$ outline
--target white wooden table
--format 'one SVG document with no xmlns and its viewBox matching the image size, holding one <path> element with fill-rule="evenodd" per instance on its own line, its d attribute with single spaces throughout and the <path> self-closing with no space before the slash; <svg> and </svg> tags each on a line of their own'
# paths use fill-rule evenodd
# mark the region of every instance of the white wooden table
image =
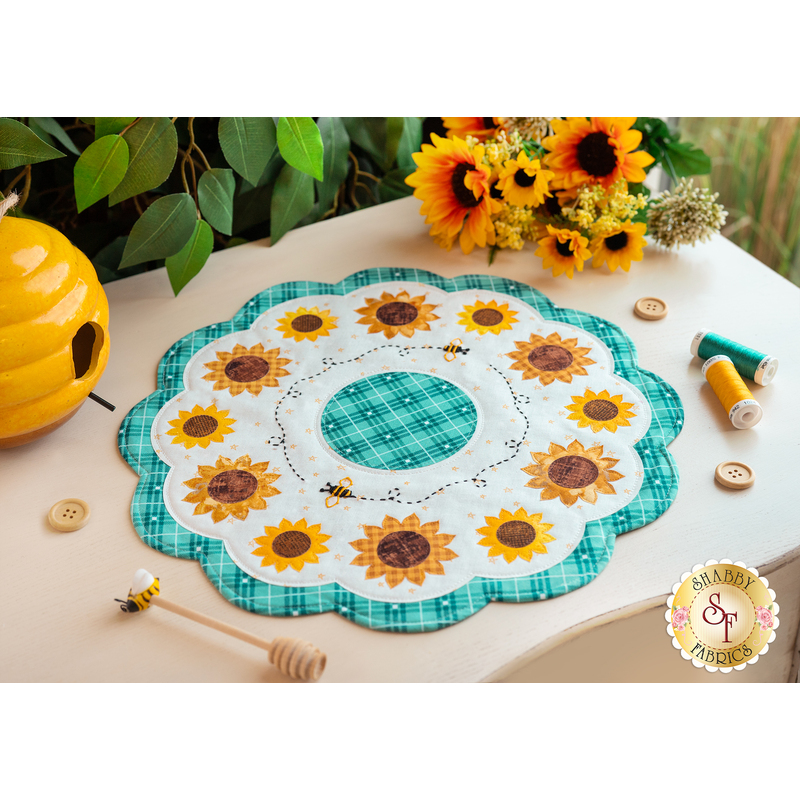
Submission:
<svg viewBox="0 0 800 800">
<path fill-rule="evenodd" d="M 677 499 L 667 513 L 645 528 L 619 536 L 610 564 L 593 583 L 560 598 L 524 604 L 495 603 L 449 629 L 423 634 L 391 634 L 364 629 L 332 613 L 291 619 L 261 617 L 233 607 L 210 585 L 197 562 L 171 558 L 147 547 L 135 533 L 128 509 L 138 478 L 117 451 L 116 434 L 125 412 L 154 389 L 157 361 L 176 340 L 194 329 L 230 318 L 249 298 L 272 284 L 297 279 L 336 281 L 357 270 L 381 266 L 424 268 L 446 276 L 487 272 L 485 251 L 446 253 L 433 243 L 413 197 L 292 231 L 274 249 L 259 241 L 213 255 L 202 273 L 175 299 L 163 270 L 135 276 L 106 286 L 111 308 L 111 360 L 96 392 L 118 406 L 114 414 L 89 401 L 66 426 L 40 441 L 0 453 L 0 558 L 3 568 L 0 639 L 0 681 L 283 681 L 263 652 L 158 609 L 134 616 L 120 614 L 112 598 L 125 596 L 135 569 L 144 566 L 159 577 L 166 597 L 264 637 L 295 636 L 313 642 L 329 655 L 324 681 L 482 681 L 520 673 L 536 679 L 535 657 L 590 627 L 659 606 L 683 571 L 711 558 L 741 560 L 765 574 L 784 575 L 778 597 L 781 625 L 772 653 L 740 674 L 706 676 L 683 661 L 667 643 L 659 652 L 685 680 L 699 672 L 708 680 L 787 680 L 800 614 L 800 526 L 797 521 L 800 372 L 794 350 L 800 338 L 800 291 L 723 238 L 672 253 L 651 246 L 629 274 L 590 270 L 572 280 L 550 277 L 530 250 L 498 253 L 491 272 L 533 285 L 559 305 L 588 311 L 620 325 L 635 341 L 641 363 L 677 388 L 686 409 L 685 428 L 670 447 L 682 475 Z M 703 326 L 780 357 L 782 366 L 773 385 L 756 390 L 765 415 L 759 426 L 743 432 L 733 429 L 689 353 L 689 341 Z M 92 505 L 91 523 L 75 533 L 57 534 L 45 522 L 49 506 L 65 497 L 81 497 Z M 726 459 L 747 461 L 757 472 L 756 485 L 745 491 L 724 490 L 714 482 L 714 466 Z M 649 323 L 633 315 L 633 303 L 644 295 L 666 299 L 671 311 L 663 321 Z M 657 664 L 639 655 L 638 680 L 660 675 Z M 585 656 L 584 680 L 593 680 L 592 658 Z M 636 640 L 627 643 L 630 659 L 637 659 Z M 663 618 L 651 614 L 667 641 Z"/>
</svg>

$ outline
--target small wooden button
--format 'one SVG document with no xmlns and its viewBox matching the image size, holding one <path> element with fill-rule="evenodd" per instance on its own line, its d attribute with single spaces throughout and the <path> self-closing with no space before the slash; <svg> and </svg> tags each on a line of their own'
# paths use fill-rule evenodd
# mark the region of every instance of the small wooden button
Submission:
<svg viewBox="0 0 800 800">
<path fill-rule="evenodd" d="M 90 517 L 90 507 L 85 501 L 74 498 L 70 498 L 58 502 L 49 510 L 48 521 L 53 528 L 62 532 L 70 532 L 82 528 L 88 521 Z"/>
<path fill-rule="evenodd" d="M 654 297 L 645 297 L 639 299 L 634 306 L 635 313 L 640 317 L 646 320 L 659 320 L 665 317 L 668 313 L 668 307 L 665 301 Z"/>
<path fill-rule="evenodd" d="M 735 489 L 744 489 L 752 486 L 755 480 L 755 474 L 753 469 L 742 462 L 734 461 L 721 462 L 716 468 L 715 473 L 715 479 L 722 485 L 728 488 Z"/>
</svg>

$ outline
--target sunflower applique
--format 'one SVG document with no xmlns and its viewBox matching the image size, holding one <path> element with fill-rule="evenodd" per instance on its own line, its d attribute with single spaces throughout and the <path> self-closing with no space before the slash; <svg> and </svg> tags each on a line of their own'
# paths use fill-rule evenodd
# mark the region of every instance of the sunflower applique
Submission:
<svg viewBox="0 0 800 800">
<path fill-rule="evenodd" d="M 618 426 L 629 427 L 631 423 L 627 420 L 637 415 L 630 411 L 634 404 L 623 402 L 623 395 L 611 396 L 608 390 L 602 390 L 598 395 L 587 389 L 583 396 L 572 396 L 573 404 L 568 405 L 564 408 L 572 412 L 566 419 L 577 421 L 579 428 L 590 427 L 595 434 L 604 428 L 614 434 L 617 430 Z"/>
<path fill-rule="evenodd" d="M 339 318 L 331 316 L 328 310 L 320 310 L 315 306 L 309 309 L 302 307 L 293 312 L 287 312 L 285 317 L 278 319 L 279 324 L 275 330 L 283 333 L 283 338 L 292 338 L 296 341 L 307 340 L 314 342 L 320 336 L 330 336 L 330 330 L 337 328 L 336 322 Z"/>
<path fill-rule="evenodd" d="M 476 331 L 482 336 L 487 333 L 499 334 L 503 330 L 511 330 L 514 323 L 518 321 L 516 317 L 517 312 L 510 310 L 508 304 L 499 304 L 493 299 L 486 303 L 478 301 L 473 305 L 465 305 L 463 311 L 458 313 L 458 324 L 466 326 L 466 332 Z"/>
<path fill-rule="evenodd" d="M 430 331 L 429 322 L 440 318 L 432 312 L 437 306 L 424 303 L 426 295 L 412 297 L 405 291 L 400 291 L 396 296 L 384 291 L 380 299 L 366 298 L 367 306 L 355 310 L 363 317 L 358 320 L 358 324 L 369 325 L 368 333 L 383 333 L 387 339 L 392 339 L 398 334 L 410 339 L 417 330 Z"/>
<path fill-rule="evenodd" d="M 213 371 L 202 377 L 208 381 L 215 381 L 213 391 L 228 389 L 233 397 L 246 390 L 254 395 L 258 396 L 264 387 L 278 387 L 278 378 L 291 374 L 282 367 L 291 362 L 291 359 L 279 358 L 280 348 L 265 351 L 263 345 L 259 344 L 249 348 L 236 344 L 231 352 L 218 351 L 216 355 L 219 360 L 203 364 Z"/>
<path fill-rule="evenodd" d="M 446 547 L 454 539 L 454 535 L 437 533 L 439 526 L 438 521 L 421 524 L 417 514 L 412 514 L 401 521 L 386 515 L 381 526 L 364 525 L 365 538 L 350 542 L 351 546 L 360 552 L 350 564 L 367 567 L 365 578 L 372 579 L 384 576 L 389 587 L 394 588 L 405 579 L 421 587 L 427 574 L 444 575 L 445 571 L 441 562 L 452 560 L 458 556 L 455 552 Z"/>
<path fill-rule="evenodd" d="M 498 517 L 485 516 L 486 526 L 477 529 L 477 534 L 484 534 L 478 544 L 489 548 L 488 557 L 503 556 L 507 563 L 513 562 L 518 557 L 530 563 L 534 553 L 543 554 L 548 553 L 546 545 L 556 539 L 547 532 L 553 528 L 552 524 L 542 522 L 542 514 L 530 514 L 522 507 L 513 513 L 502 508 Z"/>
<path fill-rule="evenodd" d="M 540 500 L 548 500 L 558 497 L 565 506 L 572 506 L 579 500 L 592 504 L 596 503 L 598 494 L 617 494 L 611 483 L 625 477 L 612 469 L 620 459 L 602 458 L 603 446 L 599 445 L 586 449 L 575 439 L 567 448 L 555 443 L 550 444 L 548 453 L 530 453 L 535 462 L 521 469 L 532 477 L 525 485 L 530 488 L 541 489 Z"/>
<path fill-rule="evenodd" d="M 541 384 L 545 386 L 556 380 L 570 384 L 574 376 L 588 375 L 585 367 L 597 363 L 585 356 L 592 350 L 588 347 L 577 347 L 577 338 L 562 340 L 558 332 L 553 332 L 545 338 L 532 333 L 528 342 L 522 341 L 515 342 L 518 350 L 505 354 L 515 362 L 510 365 L 510 369 L 522 371 L 522 380 L 538 378 Z"/>
<path fill-rule="evenodd" d="M 237 420 L 227 417 L 228 410 L 217 410 L 216 405 L 212 405 L 206 408 L 196 404 L 191 412 L 178 410 L 179 418 L 169 421 L 171 427 L 166 434 L 173 437 L 172 444 L 179 444 L 188 449 L 198 445 L 205 450 L 211 442 L 222 443 L 225 435 L 235 431 L 231 426 Z"/>
<path fill-rule="evenodd" d="M 279 490 L 270 485 L 281 476 L 277 473 L 268 473 L 269 462 L 259 462 L 252 465 L 250 456 L 244 454 L 234 462 L 220 455 L 214 466 L 198 465 L 198 476 L 183 482 L 192 491 L 182 499 L 186 502 L 197 504 L 192 514 L 199 515 L 211 512 L 214 524 L 220 522 L 230 515 L 239 520 L 246 520 L 250 510 L 263 510 L 268 508 L 264 498 L 279 494 Z"/>
<path fill-rule="evenodd" d="M 289 566 L 299 573 L 306 564 L 314 564 L 319 562 L 319 555 L 329 551 L 323 543 L 332 537 L 321 533 L 321 524 L 309 525 L 304 518 L 294 523 L 284 518 L 278 527 L 265 526 L 265 535 L 255 538 L 254 542 L 261 546 L 252 551 L 253 555 L 261 557 L 261 566 L 275 566 L 277 572 L 281 572 Z"/>
</svg>

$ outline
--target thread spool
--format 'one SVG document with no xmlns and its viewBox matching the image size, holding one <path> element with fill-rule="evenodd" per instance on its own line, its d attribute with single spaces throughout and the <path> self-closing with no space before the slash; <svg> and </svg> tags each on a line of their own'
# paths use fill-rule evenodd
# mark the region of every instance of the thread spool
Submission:
<svg viewBox="0 0 800 800">
<path fill-rule="evenodd" d="M 748 389 L 730 358 L 725 355 L 715 355 L 705 362 L 702 369 L 703 375 L 709 383 L 721 403 L 734 427 L 738 429 L 746 429 L 754 426 L 762 419 L 763 410 Z"/>
<path fill-rule="evenodd" d="M 691 343 L 690 348 L 692 355 L 705 360 L 719 354 L 727 356 L 732 362 L 740 375 L 751 380 L 760 385 L 766 386 L 774 379 L 779 365 L 778 358 L 757 351 L 712 332 L 707 329 L 701 329 L 694 337 Z"/>
</svg>

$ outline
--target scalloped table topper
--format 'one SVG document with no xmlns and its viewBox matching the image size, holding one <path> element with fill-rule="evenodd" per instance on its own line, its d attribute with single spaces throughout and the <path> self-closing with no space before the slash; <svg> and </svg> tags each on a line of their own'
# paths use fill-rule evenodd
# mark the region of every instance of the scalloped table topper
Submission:
<svg viewBox="0 0 800 800">
<path fill-rule="evenodd" d="M 528 285 L 494 276 L 471 275 L 448 279 L 420 270 L 382 268 L 359 272 L 336 284 L 293 282 L 276 285 L 253 298 L 229 321 L 195 331 L 174 344 L 159 365 L 157 390 L 130 411 L 119 430 L 119 449 L 140 477 L 131 507 L 134 526 L 146 544 L 173 556 L 197 559 L 214 585 L 230 602 L 257 613 L 286 616 L 334 611 L 364 626 L 391 631 L 431 631 L 465 619 L 491 601 L 521 602 L 557 596 L 589 583 L 609 563 L 616 535 L 645 525 L 664 513 L 676 495 L 679 474 L 667 447 L 682 428 L 683 408 L 673 387 L 637 365 L 635 347 L 620 327 L 585 313 L 558 307 Z"/>
</svg>

